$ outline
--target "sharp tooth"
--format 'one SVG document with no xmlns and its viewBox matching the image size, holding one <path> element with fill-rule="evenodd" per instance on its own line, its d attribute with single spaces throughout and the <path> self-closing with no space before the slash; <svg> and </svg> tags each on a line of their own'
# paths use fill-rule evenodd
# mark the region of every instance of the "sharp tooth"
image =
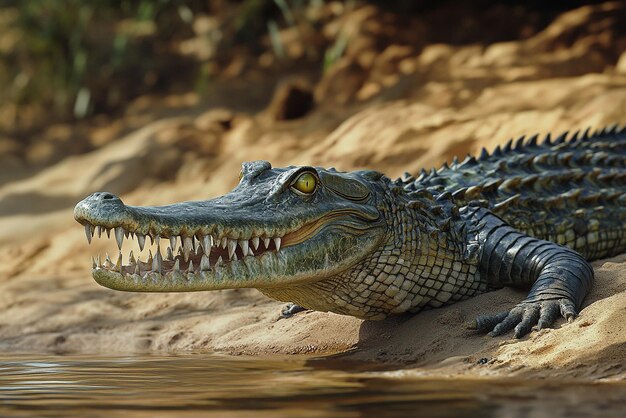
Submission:
<svg viewBox="0 0 626 418">
<path fill-rule="evenodd" d="M 231 261 L 237 261 L 238 259 L 236 253 L 234 254 L 233 255 L 231 259 Z"/>
<path fill-rule="evenodd" d="M 177 240 L 177 236 L 174 235 L 169 238 L 170 242 L 170 246 L 173 250 L 174 249 L 176 248 Z"/>
<path fill-rule="evenodd" d="M 275 248 L 276 246 L 276 251 L 278 251 L 280 250 L 281 242 L 282 241 L 280 237 L 276 237 L 275 239 L 274 237 Z"/>
<path fill-rule="evenodd" d="M 161 273 L 162 268 L 162 258 L 160 253 L 160 249 L 157 247 L 156 253 L 152 263 L 152 271 Z"/>
<path fill-rule="evenodd" d="M 254 256 L 254 254 L 252 250 L 252 248 L 248 248 L 248 252 L 247 255 L 252 256 Z"/>
<path fill-rule="evenodd" d="M 116 268 L 121 274 L 122 272 L 122 254 L 123 253 L 119 252 L 118 259 L 116 263 Z"/>
<path fill-rule="evenodd" d="M 248 240 L 239 240 L 238 243 L 242 250 L 242 253 L 244 256 L 248 254 L 249 245 L 248 244 Z"/>
<path fill-rule="evenodd" d="M 203 246 L 204 254 L 207 256 L 209 256 L 211 251 L 211 248 L 213 244 L 213 240 L 211 235 L 205 235 L 203 238 Z"/>
<path fill-rule="evenodd" d="M 180 269 L 180 259 L 176 259 L 174 264 L 173 269 L 175 271 L 179 271 Z"/>
<path fill-rule="evenodd" d="M 225 237 L 224 236 L 221 240 L 221 248 L 224 249 L 226 248 L 228 243 L 228 239 Z"/>
<path fill-rule="evenodd" d="M 89 224 L 85 224 L 84 227 L 86 236 L 89 244 L 91 243 L 92 235 L 93 237 L 92 230 L 93 226 Z"/>
<path fill-rule="evenodd" d="M 196 250 L 200 248 L 201 247 L 201 243 L 195 235 L 194 235 L 193 239 L 194 241 L 194 245 L 196 249 Z"/>
<path fill-rule="evenodd" d="M 98 239 L 99 238 L 101 238 L 102 232 L 102 228 L 103 230 L 102 226 L 98 225 L 97 228 Z"/>
<path fill-rule="evenodd" d="M 223 262 L 222 256 L 219 256 L 219 257 L 215 265 L 218 266 L 224 263 Z"/>
<path fill-rule="evenodd" d="M 124 237 L 127 238 L 128 238 L 130 234 L 128 230 L 127 232 L 125 229 L 124 233 Z"/>
<path fill-rule="evenodd" d="M 107 239 L 108 238 L 110 238 L 110 233 L 111 229 L 110 228 L 106 228 Z"/>
<path fill-rule="evenodd" d="M 96 258 L 96 263 L 99 268 L 101 264 L 100 261 L 100 255 L 98 254 Z"/>
<path fill-rule="evenodd" d="M 92 263 L 92 269 L 98 268 L 97 267 L 96 261 L 92 255 L 91 259 Z"/>
<path fill-rule="evenodd" d="M 124 237 L 124 228 L 120 227 L 116 227 L 115 230 L 115 235 L 118 247 L 118 249 L 120 249 L 121 250 Z"/>
<path fill-rule="evenodd" d="M 155 242 L 158 247 L 160 244 L 160 237 L 161 236 L 157 235 L 156 236 L 154 239 L 154 244 Z"/>
<path fill-rule="evenodd" d="M 192 260 L 189 260 L 189 263 L 188 272 L 194 272 L 194 269 Z"/>
<path fill-rule="evenodd" d="M 193 239 L 190 237 L 184 237 L 183 242 L 184 243 L 183 248 L 184 252 L 185 262 L 189 259 L 189 254 L 193 248 Z"/>
<path fill-rule="evenodd" d="M 151 250 L 149 250 L 149 253 L 147 261 L 148 264 L 152 264 L 153 260 L 153 256 Z"/>
<path fill-rule="evenodd" d="M 134 240 L 135 237 L 135 233 L 134 232 L 130 232 L 131 239 L 132 237 Z"/>
<path fill-rule="evenodd" d="M 135 264 L 134 274 L 136 274 L 140 275 L 140 262 L 138 258 L 138 261 L 136 265 Z"/>
<path fill-rule="evenodd" d="M 136 261 L 134 257 L 133 251 L 131 249 L 129 256 L 129 261 L 130 265 L 134 264 Z"/>
<path fill-rule="evenodd" d="M 257 250 L 259 245 L 259 237 L 255 237 L 251 239 L 252 247 L 255 249 L 253 250 Z"/>
<path fill-rule="evenodd" d="M 137 233 L 137 238 L 140 250 L 143 251 L 145 244 L 145 235 Z"/>
<path fill-rule="evenodd" d="M 150 238 L 150 245 L 151 247 L 153 243 L 154 245 L 154 240 L 152 236 L 153 235 L 151 235 L 148 233 L 147 237 Z"/>
<path fill-rule="evenodd" d="M 210 265 L 209 258 L 205 255 L 203 255 L 201 259 L 200 266 L 200 270 L 202 271 L 206 271 L 210 270 Z"/>
<path fill-rule="evenodd" d="M 114 265 L 113 264 L 108 253 L 106 253 L 105 262 L 105 267 L 109 268 Z"/>
<path fill-rule="evenodd" d="M 167 260 L 171 260 L 173 259 L 173 255 L 171 247 L 167 247 L 166 254 L 166 258 Z"/>
<path fill-rule="evenodd" d="M 269 248 L 270 242 L 270 238 L 266 238 L 268 237 L 264 238 L 263 239 L 264 245 L 266 249 Z"/>
<path fill-rule="evenodd" d="M 229 259 L 232 259 L 236 249 L 237 245 L 237 241 L 236 241 L 232 239 L 228 239 L 228 251 Z"/>
</svg>

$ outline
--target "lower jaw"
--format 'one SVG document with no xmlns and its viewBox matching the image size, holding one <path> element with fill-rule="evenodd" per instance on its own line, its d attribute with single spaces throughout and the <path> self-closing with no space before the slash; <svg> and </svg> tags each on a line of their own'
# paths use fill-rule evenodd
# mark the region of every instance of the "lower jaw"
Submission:
<svg viewBox="0 0 626 418">
<path fill-rule="evenodd" d="M 232 260 L 205 268 L 196 263 L 194 268 L 192 263 L 188 268 L 178 269 L 167 269 L 142 271 L 138 273 L 125 266 L 121 269 L 116 269 L 97 266 L 92 269 L 92 275 L 96 282 L 106 287 L 117 290 L 141 292 L 168 292 L 214 290 L 230 288 L 256 287 L 262 278 L 278 268 L 283 257 L 273 250 L 254 257 L 245 257 L 239 260 Z M 161 265 L 168 266 L 167 262 Z M 267 279 L 260 283 L 265 284 Z"/>
<path fill-rule="evenodd" d="M 212 272 L 207 271 L 197 272 L 171 271 L 162 274 L 158 272 L 147 272 L 142 275 L 126 273 L 122 275 L 121 273 L 100 268 L 92 269 L 92 275 L 96 282 L 105 287 L 117 290 L 139 292 L 182 292 L 212 290 L 219 289 L 224 287 L 218 285 L 218 281 L 216 271 L 220 269 L 217 267 Z M 238 287 L 231 284 L 228 288 Z"/>
</svg>

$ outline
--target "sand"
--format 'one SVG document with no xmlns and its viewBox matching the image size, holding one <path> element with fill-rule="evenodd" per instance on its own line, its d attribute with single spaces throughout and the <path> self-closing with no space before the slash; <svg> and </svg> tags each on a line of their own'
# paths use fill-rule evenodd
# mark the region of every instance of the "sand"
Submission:
<svg viewBox="0 0 626 418">
<path fill-rule="evenodd" d="M 601 127 L 613 123 L 626 124 L 626 52 L 626 42 L 618 24 L 626 9 L 620 3 L 607 3 L 566 12 L 542 31 L 524 40 L 481 45 L 429 44 L 418 50 L 397 45 L 370 51 L 377 59 L 354 67 L 364 51 L 347 51 L 341 62 L 314 86 L 316 104 L 304 117 L 286 121 L 277 120 L 278 111 L 244 113 L 195 100 L 191 111 L 164 112 L 165 102 L 153 102 L 149 111 L 131 107 L 123 117 L 95 129 L 84 139 L 90 152 L 81 152 L 35 170 L 5 154 L 0 172 L 0 350 L 16 352 L 93 353 L 218 352 L 255 355 L 278 354 L 332 355 L 347 360 L 374 362 L 382 367 L 419 375 L 518 376 L 541 378 L 626 379 L 626 256 L 595 262 L 596 283 L 579 317 L 571 324 L 558 323 L 555 329 L 535 331 L 520 341 L 509 335 L 493 338 L 465 329 L 464 323 L 479 314 L 507 309 L 524 298 L 525 291 L 504 289 L 433 311 L 374 322 L 324 312 L 303 312 L 290 319 L 278 319 L 282 303 L 270 300 L 253 289 L 177 294 L 139 294 L 118 292 L 100 287 L 89 276 L 89 257 L 115 245 L 103 239 L 87 246 L 83 230 L 72 218 L 73 204 L 94 191 L 106 190 L 119 194 L 126 204 L 147 205 L 206 198 L 224 193 L 235 185 L 242 161 L 266 159 L 276 166 L 299 164 L 334 166 L 342 170 L 372 168 L 392 176 L 438 165 L 455 157 L 493 147 L 519 135 Z M 354 19 L 376 19 L 368 8 L 356 9 Z M 332 95 L 343 87 L 341 99 Z"/>
</svg>

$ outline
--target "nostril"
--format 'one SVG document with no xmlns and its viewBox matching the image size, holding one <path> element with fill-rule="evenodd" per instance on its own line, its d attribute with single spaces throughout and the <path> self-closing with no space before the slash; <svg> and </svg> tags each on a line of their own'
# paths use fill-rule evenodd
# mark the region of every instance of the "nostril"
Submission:
<svg viewBox="0 0 626 418">
<path fill-rule="evenodd" d="M 108 199 L 106 200 L 114 199 L 115 197 L 115 196 L 109 193 L 104 193 L 106 194 L 102 195 L 102 199 Z"/>
</svg>

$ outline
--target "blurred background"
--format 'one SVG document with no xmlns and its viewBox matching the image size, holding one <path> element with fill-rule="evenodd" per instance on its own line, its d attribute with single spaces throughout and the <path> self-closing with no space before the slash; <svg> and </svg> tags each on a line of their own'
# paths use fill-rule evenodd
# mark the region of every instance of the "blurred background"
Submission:
<svg viewBox="0 0 626 418">
<path fill-rule="evenodd" d="M 89 277 L 89 257 L 109 243 L 84 244 L 83 229 L 71 219 L 74 203 L 93 192 L 105 190 L 121 195 L 126 204 L 141 205 L 205 198 L 226 192 L 235 185 L 242 161 L 266 159 L 276 166 L 302 164 L 333 166 L 341 170 L 369 167 L 393 176 L 435 166 L 525 134 L 569 131 L 626 122 L 626 3 L 621 1 L 513 1 L 329 0 L 99 0 L 2 0 L 0 4 L 0 267 L 0 338 L 12 347 L 47 346 L 57 340 L 38 338 L 44 331 L 56 336 L 74 322 L 74 335 L 102 318 L 80 303 L 135 301 L 143 307 L 158 301 L 171 309 L 183 297 L 187 306 L 206 306 L 207 296 L 152 296 L 118 294 L 98 287 Z M 12 317 L 27 317 L 35 337 L 24 337 Z M 252 300 L 264 300 L 261 295 L 244 293 Z M 59 299 L 77 302 L 58 307 Z M 120 317 L 127 314 L 111 308 Z"/>
</svg>

